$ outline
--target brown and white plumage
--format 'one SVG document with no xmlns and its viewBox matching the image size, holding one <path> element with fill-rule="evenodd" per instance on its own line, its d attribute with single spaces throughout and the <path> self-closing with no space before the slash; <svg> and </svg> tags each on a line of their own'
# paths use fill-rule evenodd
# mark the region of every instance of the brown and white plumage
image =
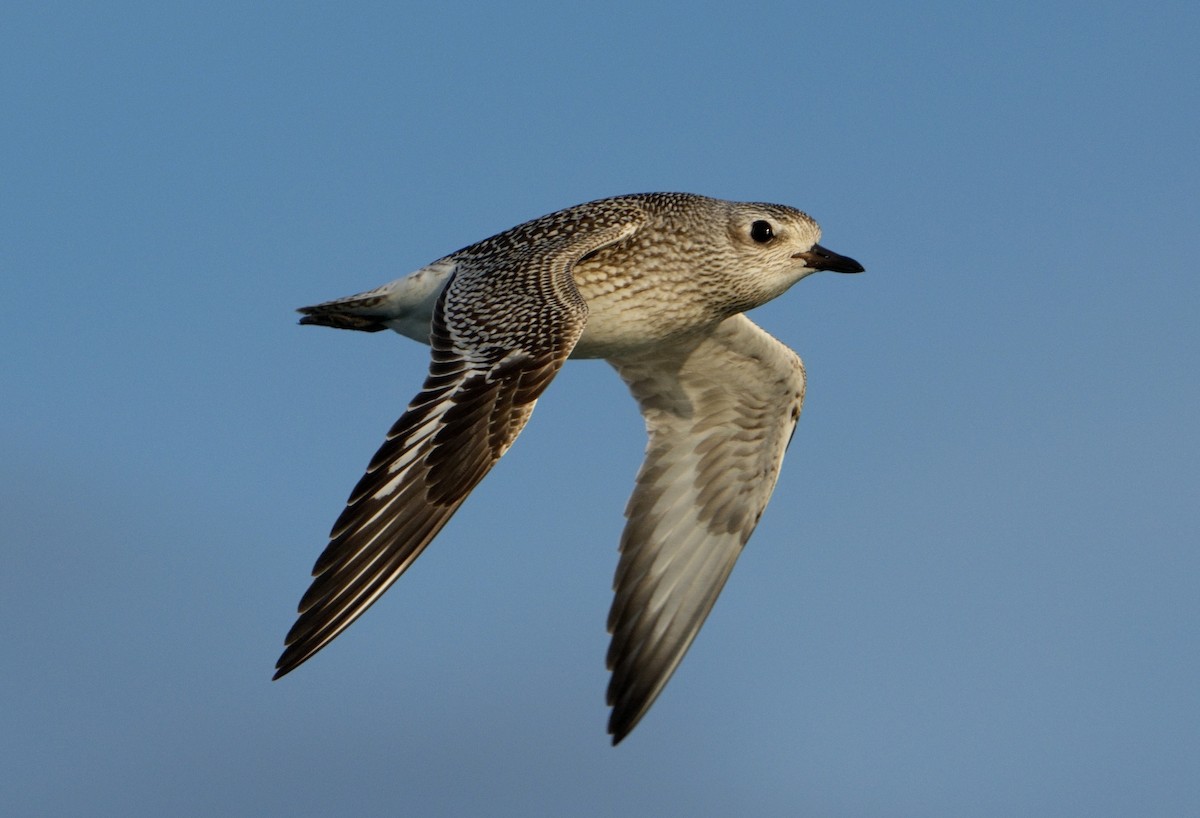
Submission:
<svg viewBox="0 0 1200 818">
<path fill-rule="evenodd" d="M 804 396 L 804 370 L 798 357 L 739 313 L 776 297 L 801 278 L 820 269 L 859 273 L 860 264 L 820 248 L 817 224 L 800 211 L 778 205 L 733 203 L 686 194 L 645 194 L 595 201 L 533 220 L 452 254 L 410 275 L 370 292 L 302 309 L 302 322 L 370 332 L 388 328 L 432 345 L 432 362 L 423 388 L 391 430 L 334 525 L 277 666 L 276 679 L 303 663 L 353 622 L 406 570 L 518 436 L 540 395 L 568 357 L 603 357 L 615 366 L 639 403 L 651 440 L 629 504 L 609 621 L 610 731 L 616 744 L 635 726 L 661 691 L 699 630 L 769 499 Z"/>
<path fill-rule="evenodd" d="M 645 359 L 614 362 L 639 404 L 651 437 L 628 509 L 608 626 L 612 636 L 607 663 L 612 675 L 607 696 L 612 709 L 608 731 L 618 738 L 628 733 L 656 698 L 695 637 L 771 496 L 786 447 L 800 412 L 806 383 L 801 359 L 741 314 L 723 321 L 709 336 Z"/>
</svg>

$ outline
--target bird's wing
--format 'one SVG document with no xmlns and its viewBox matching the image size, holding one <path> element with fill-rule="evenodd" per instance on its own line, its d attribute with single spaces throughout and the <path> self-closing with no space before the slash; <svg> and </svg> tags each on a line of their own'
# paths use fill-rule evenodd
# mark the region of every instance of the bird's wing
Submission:
<svg viewBox="0 0 1200 818">
<path fill-rule="evenodd" d="M 584 329 L 587 308 L 573 281 L 571 269 L 583 256 L 632 236 L 643 223 L 642 210 L 634 205 L 609 208 L 586 220 L 534 220 L 455 254 L 456 269 L 437 302 L 431 327 L 432 362 L 423 388 L 391 429 L 331 531 L 330 542 L 313 567 L 314 580 L 299 604 L 299 617 L 287 636 L 275 679 L 291 671 L 335 638 L 383 594 L 417 557 L 516 438 L 526 422 L 537 399 L 564 362 Z"/>
<path fill-rule="evenodd" d="M 802 363 L 794 353 L 741 314 L 725 320 L 711 336 L 651 358 L 611 361 L 638 401 L 649 432 L 646 456 L 628 505 L 608 627 L 612 637 L 606 664 L 612 672 L 607 700 L 612 709 L 609 725 L 614 745 L 632 730 L 660 693 L 700 629 L 769 500 L 802 405 L 805 381 Z"/>
</svg>

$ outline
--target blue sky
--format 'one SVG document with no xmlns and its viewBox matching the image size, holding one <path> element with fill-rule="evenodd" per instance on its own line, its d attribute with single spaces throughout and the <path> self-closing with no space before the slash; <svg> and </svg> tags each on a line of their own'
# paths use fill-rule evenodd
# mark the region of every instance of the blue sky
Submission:
<svg viewBox="0 0 1200 818">
<path fill-rule="evenodd" d="M 1073 3 L 531 4 L 503 11 L 455 1 L 407 11 L 396 4 L 115 4 L 18 4 L 0 24 L 0 334 L 0 512 L 6 528 L 0 750 L 13 814 L 812 815 L 1200 815 L 1200 472 L 1197 251 L 1200 12 L 1193 3 Z M 864 262 L 866 275 L 812 277 L 753 317 L 806 359 L 809 397 L 773 501 L 699 639 L 647 719 L 614 751 L 604 737 L 604 623 L 624 504 L 645 443 L 636 408 L 611 369 L 597 362 L 571 364 L 548 391 L 527 431 L 418 563 L 368 615 L 300 671 L 271 684 L 271 668 L 329 526 L 385 431 L 421 383 L 428 351 L 401 338 L 296 327 L 293 308 L 372 287 L 527 218 L 592 198 L 655 189 L 796 205 L 823 223 L 826 245 Z"/>
</svg>

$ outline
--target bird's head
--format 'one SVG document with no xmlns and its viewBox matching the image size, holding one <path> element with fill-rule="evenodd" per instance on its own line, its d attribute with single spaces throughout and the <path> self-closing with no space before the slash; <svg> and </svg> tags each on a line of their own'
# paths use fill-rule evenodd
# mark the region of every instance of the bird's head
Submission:
<svg viewBox="0 0 1200 818">
<path fill-rule="evenodd" d="M 758 292 L 754 300 L 763 303 L 777 296 L 806 276 L 819 271 L 850 273 L 864 272 L 864 267 L 853 259 L 834 252 L 820 245 L 821 229 L 809 215 L 790 207 L 763 203 L 733 203 L 728 218 L 728 234 L 730 246 L 740 268 Z"/>
</svg>

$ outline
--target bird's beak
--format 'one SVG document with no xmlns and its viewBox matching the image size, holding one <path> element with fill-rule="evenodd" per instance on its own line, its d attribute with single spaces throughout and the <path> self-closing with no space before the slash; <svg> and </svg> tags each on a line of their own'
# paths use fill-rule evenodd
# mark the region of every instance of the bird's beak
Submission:
<svg viewBox="0 0 1200 818">
<path fill-rule="evenodd" d="M 817 244 L 808 251 L 794 254 L 793 258 L 803 260 L 807 267 L 820 271 L 832 271 L 842 273 L 858 273 L 863 272 L 865 268 L 858 262 L 851 258 L 837 254 Z"/>
</svg>

